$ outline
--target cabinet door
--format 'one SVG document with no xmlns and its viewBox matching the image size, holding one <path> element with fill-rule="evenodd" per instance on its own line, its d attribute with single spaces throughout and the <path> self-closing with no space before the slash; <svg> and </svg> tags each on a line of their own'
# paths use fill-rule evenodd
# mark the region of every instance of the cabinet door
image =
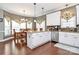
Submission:
<svg viewBox="0 0 79 59">
<path fill-rule="evenodd" d="M 31 37 L 32 41 L 32 45 L 35 47 L 39 46 L 49 41 L 50 37 L 50 33 L 46 33 L 45 32 L 41 33 L 33 34 L 32 39 Z"/>
<path fill-rule="evenodd" d="M 42 36 L 43 36 L 43 40 L 45 43 L 51 40 L 51 32 L 44 32 Z"/>
<path fill-rule="evenodd" d="M 59 41 L 60 43 L 69 44 L 70 42 L 70 38 L 67 33 L 60 32 L 59 35 Z"/>
<path fill-rule="evenodd" d="M 60 25 L 60 11 L 59 11 L 46 15 L 46 19 L 47 23 L 48 26 L 55 25 Z"/>
<path fill-rule="evenodd" d="M 60 33 L 59 36 L 59 42 L 64 44 L 71 45 L 73 46 L 74 44 L 74 35 L 71 34 L 73 33 Z"/>
<path fill-rule="evenodd" d="M 47 35 L 45 35 L 45 38 L 47 41 L 51 41 L 51 32 L 47 32 Z"/>
<path fill-rule="evenodd" d="M 73 36 L 69 34 L 67 37 L 66 41 L 65 39 L 66 44 L 71 45 L 73 46 L 74 44 L 73 40 L 74 42 L 74 37 Z M 65 36 L 65 38 L 66 38 L 66 37 Z"/>
<path fill-rule="evenodd" d="M 38 46 L 40 43 L 39 37 L 32 37 L 31 40 L 31 44 L 34 46 Z"/>
<path fill-rule="evenodd" d="M 79 38 L 75 40 L 75 46 L 78 47 L 79 47 Z"/>
<path fill-rule="evenodd" d="M 31 40 L 33 46 L 36 47 L 40 45 L 41 44 L 41 40 L 40 33 L 36 33 L 32 35 Z"/>
</svg>

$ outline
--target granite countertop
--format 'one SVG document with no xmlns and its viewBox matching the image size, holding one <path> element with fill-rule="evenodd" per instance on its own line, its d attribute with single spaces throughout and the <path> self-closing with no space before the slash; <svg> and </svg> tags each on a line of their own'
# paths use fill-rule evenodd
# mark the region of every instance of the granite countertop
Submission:
<svg viewBox="0 0 79 59">
<path fill-rule="evenodd" d="M 70 31 L 60 31 L 58 32 L 62 32 L 73 33 L 79 33 L 79 32 L 75 32 L 73 31 L 74 32 Z"/>
<path fill-rule="evenodd" d="M 27 33 L 35 33 L 46 32 L 52 32 L 50 31 L 27 31 Z M 54 32 L 61 32 L 72 33 L 79 33 L 79 32 L 75 32 L 69 31 L 51 31 Z"/>
<path fill-rule="evenodd" d="M 51 32 L 49 31 L 27 31 L 27 33 L 35 33 L 46 32 Z"/>
</svg>

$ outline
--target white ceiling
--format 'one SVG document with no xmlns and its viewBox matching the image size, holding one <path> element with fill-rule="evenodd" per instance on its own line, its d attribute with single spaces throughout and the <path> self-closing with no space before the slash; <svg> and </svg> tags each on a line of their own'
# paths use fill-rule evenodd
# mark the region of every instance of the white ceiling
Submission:
<svg viewBox="0 0 79 59">
<path fill-rule="evenodd" d="M 2 9 L 11 13 L 24 16 L 34 17 L 34 7 L 33 3 L 0 3 L 0 9 Z M 59 8 L 66 7 L 64 6 L 68 3 L 37 3 L 36 6 L 36 16 L 39 16 L 43 14 L 42 11 L 42 7 L 44 7 L 44 13 L 46 13 L 51 10 L 53 11 L 54 10 Z M 24 15 L 23 9 L 24 10 L 26 11 Z"/>
</svg>

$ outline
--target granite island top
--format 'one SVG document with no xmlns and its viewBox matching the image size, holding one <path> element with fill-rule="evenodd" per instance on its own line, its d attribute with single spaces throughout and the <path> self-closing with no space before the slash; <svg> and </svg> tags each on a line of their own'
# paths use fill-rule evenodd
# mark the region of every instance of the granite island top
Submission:
<svg viewBox="0 0 79 59">
<path fill-rule="evenodd" d="M 27 31 L 27 33 L 35 33 L 46 32 L 52 32 L 50 31 Z"/>
</svg>

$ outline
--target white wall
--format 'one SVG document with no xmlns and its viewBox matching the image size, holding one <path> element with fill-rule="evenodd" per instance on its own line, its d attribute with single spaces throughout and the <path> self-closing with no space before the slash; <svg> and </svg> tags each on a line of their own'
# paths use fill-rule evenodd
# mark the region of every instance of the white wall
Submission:
<svg viewBox="0 0 79 59">
<path fill-rule="evenodd" d="M 79 4 L 77 7 L 76 5 L 77 17 L 77 24 L 79 24 Z"/>
<path fill-rule="evenodd" d="M 3 33 L 4 29 L 4 21 L 0 22 L 0 40 L 4 38 L 4 31 Z M 1 17 L 3 21 L 3 10 L 0 9 L 0 19 Z"/>
<path fill-rule="evenodd" d="M 0 18 L 3 18 L 3 11 L 4 10 L 0 9 Z"/>
<path fill-rule="evenodd" d="M 47 26 L 58 25 L 60 25 L 60 11 L 59 11 L 57 12 L 56 12 L 46 15 Z"/>
<path fill-rule="evenodd" d="M 7 37 L 11 35 L 11 21 L 7 21 L 7 18 L 4 18 L 4 24 L 5 22 L 4 26 L 4 30 L 5 32 L 4 37 Z"/>
</svg>

